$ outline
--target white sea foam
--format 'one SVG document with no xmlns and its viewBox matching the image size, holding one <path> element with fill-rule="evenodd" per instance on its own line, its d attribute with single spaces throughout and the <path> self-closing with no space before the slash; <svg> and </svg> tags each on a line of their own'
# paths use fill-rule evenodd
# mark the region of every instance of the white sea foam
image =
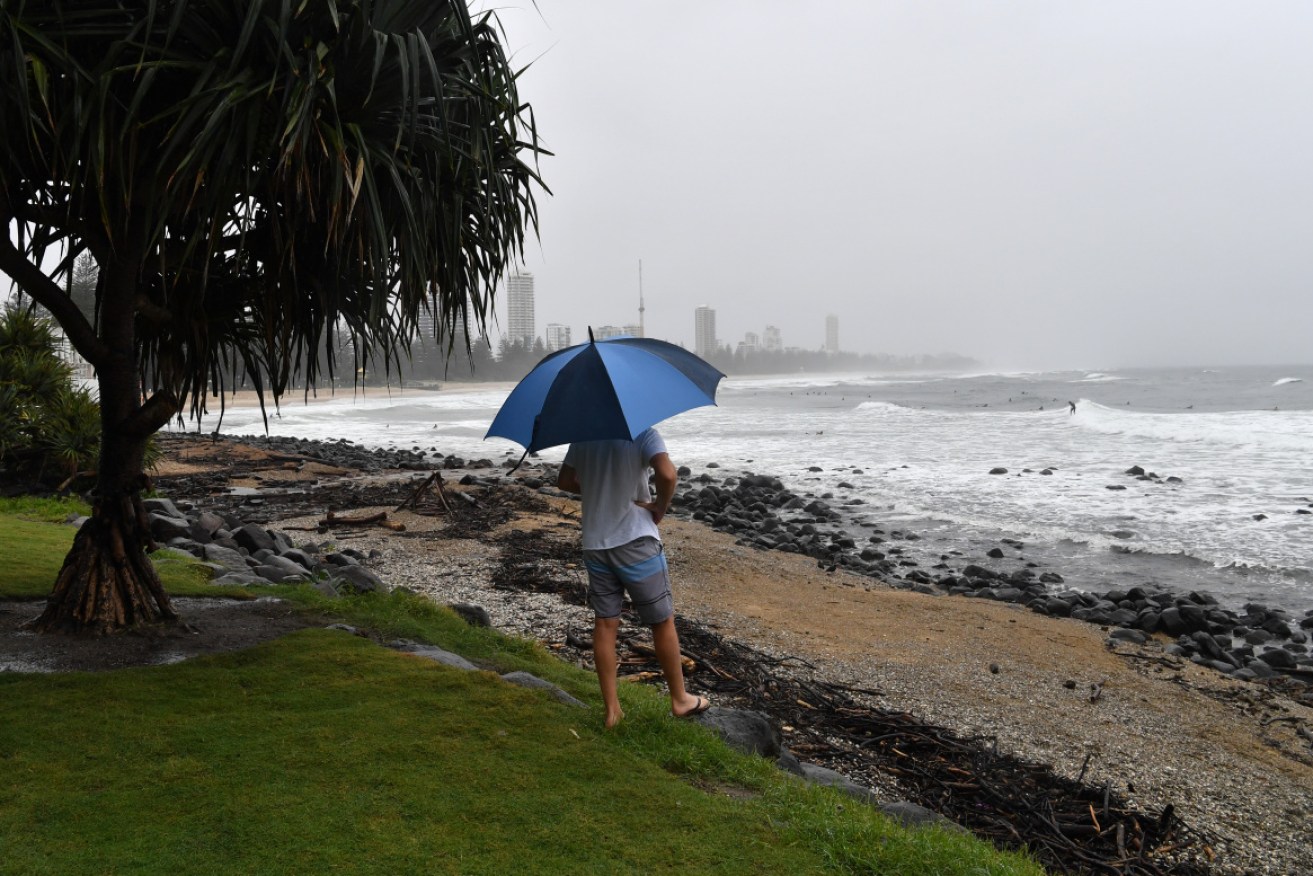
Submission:
<svg viewBox="0 0 1313 876">
<path fill-rule="evenodd" d="M 1118 409 L 1082 399 L 1078 405 L 1078 416 L 1071 418 L 1075 425 L 1103 434 L 1150 440 L 1271 450 L 1301 451 L 1313 455 L 1313 411 L 1245 411 L 1154 413 Z"/>
<path fill-rule="evenodd" d="M 698 471 L 717 461 L 721 477 L 745 469 L 774 474 L 798 492 L 863 498 L 859 513 L 936 520 L 995 538 L 1001 533 L 1052 546 L 1051 562 L 1065 574 L 1121 561 L 1178 577 L 1185 586 L 1232 587 L 1232 596 L 1259 600 L 1279 594 L 1289 607 L 1313 606 L 1308 549 L 1313 517 L 1295 514 L 1301 496 L 1313 494 L 1313 410 L 1179 410 L 1157 413 L 1093 401 L 1105 371 L 988 378 L 908 377 L 917 386 L 880 388 L 883 379 L 865 375 L 817 375 L 743 379 L 724 384 L 719 407 L 697 408 L 660 426 L 677 461 Z M 518 456 L 521 448 L 506 440 L 482 440 L 505 391 L 337 400 L 286 407 L 269 425 L 274 434 L 333 440 L 344 437 L 365 445 L 425 448 L 472 458 Z M 1073 417 L 1063 403 L 1039 412 L 979 406 L 1049 381 L 1054 385 L 1090 378 Z M 257 409 L 232 409 L 223 431 L 258 435 L 265 430 Z M 1136 464 L 1182 483 L 1139 482 L 1124 472 Z M 1200 397 L 1192 383 L 1162 386 L 1158 398 Z M 1199 407 L 1236 403 L 1232 397 L 1204 396 Z M 1198 558 L 1200 569 L 1173 566 L 1173 556 Z M 565 448 L 553 448 L 542 457 L 558 462 Z M 1120 529 L 1136 533 L 1130 540 L 1110 535 Z M 1135 386 L 1157 386 L 1136 373 Z M 989 475 L 998 465 L 1010 470 L 1006 476 Z"/>
<path fill-rule="evenodd" d="M 1285 385 L 1295 383 L 1302 383 L 1304 379 L 1296 377 L 1284 377 L 1275 381 L 1272 385 L 1277 386 Z"/>
</svg>

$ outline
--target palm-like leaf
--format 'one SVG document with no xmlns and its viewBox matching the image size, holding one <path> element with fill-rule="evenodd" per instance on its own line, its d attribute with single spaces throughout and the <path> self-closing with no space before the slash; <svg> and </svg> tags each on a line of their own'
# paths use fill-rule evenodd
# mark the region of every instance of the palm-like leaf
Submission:
<svg viewBox="0 0 1313 876">
<path fill-rule="evenodd" d="M 55 245 L 93 252 L 104 272 L 127 260 L 142 268 L 131 296 L 146 383 L 202 405 L 205 390 L 245 371 L 278 396 L 297 375 L 312 380 L 333 367 L 340 339 L 361 359 L 376 351 L 391 361 L 406 351 L 421 311 L 432 308 L 444 337 L 468 320 L 482 328 L 494 287 L 522 247 L 525 228 L 534 223 L 536 172 L 520 155 L 539 151 L 533 126 L 490 18 L 472 19 L 463 3 L 372 0 L 295 4 L 274 0 L 93 0 L 81 3 L 5 1 L 0 6 L 0 69 L 13 85 L 0 93 L 0 125 L 9 135 L 0 150 L 0 218 L 22 222 L 26 258 L 37 265 Z M 112 271 L 98 290 L 102 312 L 115 291 Z M 99 351 L 81 342 L 92 362 Z"/>
</svg>

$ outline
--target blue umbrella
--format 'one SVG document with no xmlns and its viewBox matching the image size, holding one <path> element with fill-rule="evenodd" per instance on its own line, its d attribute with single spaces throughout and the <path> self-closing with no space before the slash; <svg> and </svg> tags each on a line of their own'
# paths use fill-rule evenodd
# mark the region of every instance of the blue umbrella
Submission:
<svg viewBox="0 0 1313 876">
<path fill-rule="evenodd" d="M 645 429 L 682 411 L 713 404 L 717 384 L 725 375 L 699 357 L 675 345 L 654 339 L 623 337 L 594 342 L 590 328 L 590 341 L 546 355 L 516 386 L 498 412 L 485 437 L 504 437 L 523 445 L 528 453 L 559 445 L 592 440 L 632 439 Z"/>
</svg>

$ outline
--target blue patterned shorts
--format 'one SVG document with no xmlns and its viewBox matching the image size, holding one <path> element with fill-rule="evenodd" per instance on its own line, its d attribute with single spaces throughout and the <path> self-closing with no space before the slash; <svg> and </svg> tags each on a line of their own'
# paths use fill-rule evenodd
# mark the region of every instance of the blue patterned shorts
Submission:
<svg viewBox="0 0 1313 876">
<path fill-rule="evenodd" d="M 616 618 L 621 614 L 624 592 L 628 593 L 641 622 L 647 625 L 659 624 L 673 615 L 673 606 L 667 562 L 661 542 L 655 538 L 646 536 L 614 548 L 584 551 L 584 562 L 589 578 L 589 603 L 599 618 Z"/>
</svg>

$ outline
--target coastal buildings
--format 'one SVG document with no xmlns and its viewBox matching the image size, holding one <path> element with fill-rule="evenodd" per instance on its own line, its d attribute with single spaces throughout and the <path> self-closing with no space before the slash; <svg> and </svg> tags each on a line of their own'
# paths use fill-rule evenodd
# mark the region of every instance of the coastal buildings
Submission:
<svg viewBox="0 0 1313 876">
<path fill-rule="evenodd" d="M 546 327 L 546 349 L 550 352 L 572 346 L 572 334 L 570 326 L 557 323 L 549 323 Z"/>
<path fill-rule="evenodd" d="M 716 351 L 718 347 L 716 339 L 715 318 L 715 310 L 708 306 L 704 305 L 695 309 L 695 352 L 698 356 L 705 357 L 710 355 Z"/>
<path fill-rule="evenodd" d="M 829 353 L 837 353 L 840 351 L 839 344 L 839 338 L 838 317 L 832 314 L 826 316 L 825 327 L 825 351 Z"/>
<path fill-rule="evenodd" d="M 779 352 L 783 350 L 782 336 L 779 328 L 768 324 L 765 328 L 762 341 L 762 346 L 765 352 Z"/>
<path fill-rule="evenodd" d="M 532 272 L 517 273 L 508 276 L 507 283 L 508 317 L 507 324 L 508 331 L 506 339 L 508 343 L 519 343 L 527 347 L 532 346 L 536 337 L 536 329 L 534 305 L 534 278 Z"/>
<path fill-rule="evenodd" d="M 593 336 L 595 340 L 604 340 L 629 334 L 626 328 L 612 325 L 603 325 L 593 329 Z"/>
</svg>

